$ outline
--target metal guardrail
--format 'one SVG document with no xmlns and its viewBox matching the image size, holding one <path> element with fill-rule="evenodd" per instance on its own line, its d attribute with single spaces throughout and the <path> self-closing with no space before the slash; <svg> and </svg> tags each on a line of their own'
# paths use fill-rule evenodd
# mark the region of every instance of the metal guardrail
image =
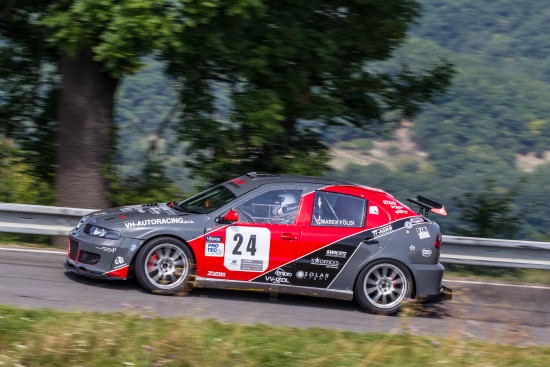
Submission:
<svg viewBox="0 0 550 367">
<path fill-rule="evenodd" d="M 544 242 L 522 241 L 480 238 L 449 236 L 443 236 L 443 244 L 441 254 L 441 261 L 447 263 L 524 268 L 550 269 L 550 243 Z M 12 232 L 17 233 L 66 236 L 71 229 L 77 224 L 81 217 L 98 209 L 84 209 L 20 204 L 0 203 L 0 232 Z"/>
<path fill-rule="evenodd" d="M 66 236 L 72 228 L 74 228 L 82 216 L 98 209 L 86 209 L 46 206 L 21 204 L 0 203 L 0 232 L 8 232 L 30 234 L 55 235 Z"/>
<path fill-rule="evenodd" d="M 444 235 L 440 261 L 447 263 L 507 267 L 542 269 L 550 269 L 550 243 L 546 242 L 522 241 L 480 238 L 449 236 Z"/>
</svg>

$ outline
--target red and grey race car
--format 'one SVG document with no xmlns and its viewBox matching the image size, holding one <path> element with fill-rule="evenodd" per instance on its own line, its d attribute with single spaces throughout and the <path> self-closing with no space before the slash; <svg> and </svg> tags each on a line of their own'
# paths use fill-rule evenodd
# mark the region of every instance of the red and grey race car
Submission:
<svg viewBox="0 0 550 367">
<path fill-rule="evenodd" d="M 422 197 L 409 200 L 420 206 L 420 213 L 415 212 L 383 190 L 316 177 L 272 174 L 257 174 L 253 172 L 216 186 L 183 201 L 122 207 L 95 212 L 84 217 L 70 234 L 66 269 L 77 274 L 96 278 L 125 279 L 134 275 L 144 288 L 155 293 L 167 294 L 182 293 L 194 287 L 258 290 L 355 300 L 367 311 L 385 314 L 397 313 L 405 299 L 439 300 L 450 299 L 452 292 L 441 285 L 444 268 L 439 262 L 442 235 L 439 226 L 427 217 L 430 211 L 446 215 L 442 205 Z"/>
</svg>

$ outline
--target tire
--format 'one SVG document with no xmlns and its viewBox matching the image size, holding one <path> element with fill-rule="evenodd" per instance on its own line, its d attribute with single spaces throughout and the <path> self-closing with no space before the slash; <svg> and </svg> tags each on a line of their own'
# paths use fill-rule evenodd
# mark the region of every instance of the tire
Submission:
<svg viewBox="0 0 550 367">
<path fill-rule="evenodd" d="M 137 280 L 144 289 L 154 293 L 169 295 L 176 294 L 185 294 L 192 289 L 195 270 L 192 252 L 184 243 L 174 238 L 166 237 L 160 237 L 153 240 L 144 245 L 136 257 L 135 272 Z"/>
<path fill-rule="evenodd" d="M 355 284 L 355 292 L 356 298 L 361 307 L 367 311 L 374 313 L 390 315 L 397 313 L 400 309 L 404 301 L 410 298 L 413 290 L 413 284 L 412 277 L 409 270 L 403 264 L 390 260 L 380 260 L 367 265 L 360 273 Z"/>
</svg>

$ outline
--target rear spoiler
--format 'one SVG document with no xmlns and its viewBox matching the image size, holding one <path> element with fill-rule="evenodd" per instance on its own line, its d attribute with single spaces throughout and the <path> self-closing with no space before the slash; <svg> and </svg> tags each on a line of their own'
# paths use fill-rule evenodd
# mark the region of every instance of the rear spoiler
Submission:
<svg viewBox="0 0 550 367">
<path fill-rule="evenodd" d="M 420 207 L 420 214 L 427 217 L 430 211 L 443 216 L 448 215 L 443 205 L 427 198 L 418 195 L 416 199 L 412 198 L 409 198 L 406 200 L 417 205 Z"/>
</svg>

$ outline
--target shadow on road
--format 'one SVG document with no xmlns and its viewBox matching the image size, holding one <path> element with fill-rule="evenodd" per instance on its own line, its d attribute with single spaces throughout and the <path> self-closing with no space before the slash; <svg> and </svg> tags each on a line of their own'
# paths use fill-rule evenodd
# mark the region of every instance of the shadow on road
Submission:
<svg viewBox="0 0 550 367">
<path fill-rule="evenodd" d="M 364 312 L 360 306 L 354 301 L 349 301 L 326 298 L 321 298 L 286 294 L 244 291 L 238 290 L 228 290 L 199 288 L 195 288 L 186 296 L 192 299 L 195 298 L 205 298 L 223 300 L 230 300 L 254 303 L 274 303 L 285 305 L 321 308 L 355 312 Z M 87 278 L 70 272 L 65 272 L 65 276 L 72 281 L 87 286 L 113 289 L 121 291 L 131 291 L 151 295 L 142 288 L 135 279 L 130 279 L 125 281 L 117 280 L 107 280 L 91 278 Z M 443 304 L 423 304 L 412 302 L 406 306 L 406 313 L 411 316 L 429 318 L 441 318 L 450 316 Z M 158 297 L 172 297 L 170 296 L 155 295 Z"/>
</svg>

